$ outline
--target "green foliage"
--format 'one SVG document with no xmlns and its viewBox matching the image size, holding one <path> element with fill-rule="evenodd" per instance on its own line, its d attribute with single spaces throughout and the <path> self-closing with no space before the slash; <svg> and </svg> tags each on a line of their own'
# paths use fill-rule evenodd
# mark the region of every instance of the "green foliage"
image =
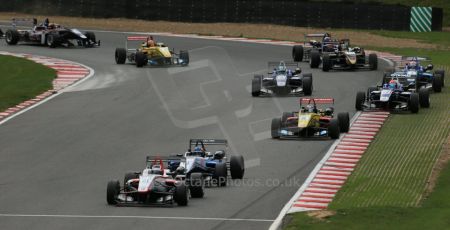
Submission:
<svg viewBox="0 0 450 230">
<path fill-rule="evenodd" d="M 0 55 L 0 73 L 2 73 L 0 76 L 0 111 L 3 111 L 8 108 L 30 99 L 52 88 L 52 80 L 55 78 L 56 74 L 54 70 L 26 59 L 9 56 Z"/>
</svg>

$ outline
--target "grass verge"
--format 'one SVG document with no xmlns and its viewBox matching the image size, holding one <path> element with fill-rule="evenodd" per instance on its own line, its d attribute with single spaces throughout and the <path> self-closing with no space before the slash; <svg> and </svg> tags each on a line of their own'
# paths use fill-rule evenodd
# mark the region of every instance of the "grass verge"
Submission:
<svg viewBox="0 0 450 230">
<path fill-rule="evenodd" d="M 31 99 L 40 94 L 52 88 L 52 81 L 56 76 L 55 70 L 29 60 L 22 58 L 0 55 L 0 73 L 2 73 L 0 76 L 0 111 L 3 111 L 24 101 Z"/>
</svg>

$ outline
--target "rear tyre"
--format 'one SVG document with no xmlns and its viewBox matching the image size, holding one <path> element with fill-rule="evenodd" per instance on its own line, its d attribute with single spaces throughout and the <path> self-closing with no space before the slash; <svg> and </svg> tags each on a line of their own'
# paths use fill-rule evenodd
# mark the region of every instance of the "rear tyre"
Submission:
<svg viewBox="0 0 450 230">
<path fill-rule="evenodd" d="M 330 56 L 328 54 L 324 54 L 322 58 L 322 69 L 323 71 L 328 72 L 331 68 L 332 63 L 331 62 Z"/>
<path fill-rule="evenodd" d="M 5 39 L 8 45 L 16 45 L 20 39 L 20 35 L 18 31 L 14 29 L 8 29 L 5 34 Z"/>
<path fill-rule="evenodd" d="M 418 113 L 419 109 L 419 94 L 415 93 L 412 93 L 410 96 L 409 106 L 412 113 Z"/>
<path fill-rule="evenodd" d="M 234 179 L 242 179 L 244 175 L 245 171 L 245 168 L 244 159 L 242 155 L 232 155 L 230 159 L 230 168 L 231 178 Z"/>
<path fill-rule="evenodd" d="M 200 173 L 191 173 L 189 180 L 189 187 L 190 193 L 192 198 L 203 198 L 204 196 L 204 184 L 203 175 Z"/>
<path fill-rule="evenodd" d="M 338 120 L 340 132 L 348 132 L 349 130 L 350 122 L 349 113 L 347 112 L 341 112 L 343 113 L 338 113 Z"/>
<path fill-rule="evenodd" d="M 333 139 L 338 139 L 340 135 L 340 132 L 339 123 L 338 119 L 331 119 L 328 128 L 328 132 L 329 136 Z"/>
<path fill-rule="evenodd" d="M 117 198 L 119 194 L 120 190 L 120 185 L 119 181 L 115 180 L 117 181 L 109 181 L 107 185 L 107 202 L 109 205 L 113 205 L 117 204 Z"/>
<path fill-rule="evenodd" d="M 273 139 L 277 139 L 280 138 L 281 121 L 281 119 L 279 118 L 273 118 L 271 122 L 271 136 Z"/>
<path fill-rule="evenodd" d="M 437 74 L 441 75 L 442 79 L 442 85 L 444 88 L 445 84 L 445 71 L 443 70 L 437 70 L 436 69 L 435 74 Z"/>
<path fill-rule="evenodd" d="M 377 54 L 373 53 L 372 53 L 368 55 L 369 62 L 369 66 L 370 70 L 377 70 L 378 66 L 378 61 Z"/>
<path fill-rule="evenodd" d="M 183 59 L 183 64 L 181 65 L 186 66 L 189 64 L 189 55 L 188 51 L 180 51 L 179 57 L 182 61 Z"/>
<path fill-rule="evenodd" d="M 147 60 L 147 56 L 143 53 L 141 52 L 137 52 L 135 56 L 135 58 L 136 66 L 140 68 L 141 67 L 142 67 L 146 64 Z"/>
<path fill-rule="evenodd" d="M 116 64 L 124 64 L 126 60 L 126 50 L 123 48 L 116 48 L 115 53 L 115 58 Z"/>
<path fill-rule="evenodd" d="M 312 94 L 313 89 L 312 74 L 304 74 L 303 77 L 302 83 L 303 91 L 304 95 L 309 96 Z"/>
<path fill-rule="evenodd" d="M 304 51 L 303 46 L 299 45 L 295 45 L 293 48 L 292 52 L 292 56 L 295 62 L 301 62 L 303 59 L 303 55 Z"/>
<path fill-rule="evenodd" d="M 432 85 L 432 89 L 433 87 L 434 92 L 441 92 L 442 90 L 442 76 L 438 74 L 435 74 L 433 78 Z"/>
<path fill-rule="evenodd" d="M 219 187 L 223 187 L 227 185 L 227 168 L 226 163 L 217 163 L 215 167 L 215 171 L 214 176 L 215 174 L 215 179 L 217 179 L 217 184 Z"/>
<path fill-rule="evenodd" d="M 419 91 L 419 99 L 420 107 L 427 108 L 431 107 L 430 106 L 429 91 L 427 88 L 420 88 Z"/>
<path fill-rule="evenodd" d="M 363 110 L 363 106 L 366 99 L 366 94 L 364 92 L 360 91 L 358 92 L 357 92 L 355 104 L 355 109 L 359 111 Z"/>
<path fill-rule="evenodd" d="M 310 68 L 318 68 L 320 64 L 320 54 L 318 50 L 311 50 L 310 55 Z"/>
<path fill-rule="evenodd" d="M 188 202 L 188 195 L 186 185 L 182 183 L 180 183 L 175 185 L 175 190 L 174 199 L 178 206 L 187 206 Z"/>
<path fill-rule="evenodd" d="M 262 76 L 258 75 L 256 75 L 252 80 L 252 89 L 251 93 L 253 97 L 257 97 L 260 96 L 261 92 L 262 78 Z"/>
</svg>

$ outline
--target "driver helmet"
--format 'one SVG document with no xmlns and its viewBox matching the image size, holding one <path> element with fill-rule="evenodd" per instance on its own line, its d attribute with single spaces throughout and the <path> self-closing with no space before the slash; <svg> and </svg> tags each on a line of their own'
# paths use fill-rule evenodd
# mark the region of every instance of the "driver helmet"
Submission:
<svg viewBox="0 0 450 230">
<path fill-rule="evenodd" d="M 331 40 L 331 38 L 329 37 L 324 37 L 323 41 L 326 42 L 330 42 Z"/>
<path fill-rule="evenodd" d="M 183 166 L 178 166 L 176 170 L 176 173 L 179 174 L 183 174 L 185 169 Z"/>
<path fill-rule="evenodd" d="M 333 114 L 334 110 L 334 108 L 333 107 L 329 107 L 325 109 L 325 115 L 331 116 Z"/>
<path fill-rule="evenodd" d="M 389 86 L 388 84 L 389 89 L 396 89 L 397 87 L 397 82 L 394 80 L 390 80 L 389 82 Z"/>
<path fill-rule="evenodd" d="M 313 113 L 314 111 L 314 106 L 310 104 L 306 106 L 306 110 L 309 112 Z"/>
<path fill-rule="evenodd" d="M 286 67 L 283 65 L 279 65 L 277 71 L 280 72 L 285 72 L 286 71 Z"/>
<path fill-rule="evenodd" d="M 163 173 L 162 169 L 158 166 L 153 166 L 151 170 L 151 174 L 154 174 L 163 175 Z"/>
<path fill-rule="evenodd" d="M 204 154 L 203 149 L 199 146 L 197 146 L 194 148 L 193 155 L 198 155 L 203 156 Z"/>
<path fill-rule="evenodd" d="M 409 68 L 413 68 L 412 69 L 416 68 L 417 64 L 417 62 L 415 61 L 410 61 L 408 64 Z"/>
<path fill-rule="evenodd" d="M 49 23 L 48 25 L 48 29 L 55 29 L 55 24 L 53 23 Z"/>
<path fill-rule="evenodd" d="M 298 66 L 295 70 L 295 74 L 300 74 L 301 72 L 301 70 Z"/>
</svg>

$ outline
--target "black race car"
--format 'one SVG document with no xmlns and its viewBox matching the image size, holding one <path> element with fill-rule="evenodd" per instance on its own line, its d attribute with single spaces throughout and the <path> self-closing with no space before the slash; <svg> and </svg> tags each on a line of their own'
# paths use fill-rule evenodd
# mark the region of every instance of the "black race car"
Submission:
<svg viewBox="0 0 450 230">
<path fill-rule="evenodd" d="M 313 90 L 312 75 L 311 73 L 306 73 L 302 74 L 300 69 L 298 63 L 292 62 L 269 62 L 268 66 L 269 69 L 268 76 L 259 75 L 255 75 L 252 80 L 252 84 L 251 93 L 253 97 L 263 96 L 275 94 L 276 95 L 311 95 Z"/>
<path fill-rule="evenodd" d="M 15 45 L 21 42 L 33 44 L 38 44 L 45 45 L 52 48 L 60 46 L 71 47 L 71 46 L 90 47 L 100 46 L 100 41 L 96 41 L 95 33 L 91 32 L 81 32 L 80 30 L 72 28 L 67 28 L 55 23 L 49 23 L 47 18 L 41 25 L 37 25 L 36 20 L 33 21 L 32 29 L 20 30 L 16 28 L 17 20 L 15 20 L 13 24 L 13 28 L 9 29 L 5 32 L 5 39 L 8 45 Z"/>
</svg>

